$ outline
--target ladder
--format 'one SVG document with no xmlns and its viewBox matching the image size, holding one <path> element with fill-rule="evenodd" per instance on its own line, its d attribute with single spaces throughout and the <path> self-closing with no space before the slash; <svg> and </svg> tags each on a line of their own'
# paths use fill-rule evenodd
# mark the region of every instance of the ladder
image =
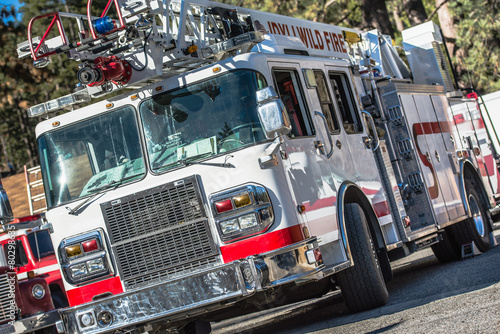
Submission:
<svg viewBox="0 0 500 334">
<path fill-rule="evenodd" d="M 28 40 L 19 44 L 17 50 L 19 58 L 32 57 L 35 67 L 39 68 L 48 65 L 51 56 L 64 53 L 71 59 L 81 62 L 77 75 L 81 89 L 86 88 L 93 98 L 121 88 L 139 88 L 165 78 L 233 55 L 241 49 L 249 50 L 253 45 L 263 41 L 263 34 L 255 30 L 249 15 L 239 14 L 234 6 L 201 0 L 109 0 L 99 16 L 92 15 L 99 11 L 92 6 L 92 0 L 87 1 L 87 15 L 61 12 L 48 13 L 32 18 L 28 26 Z M 77 36 L 70 36 L 65 32 L 69 21 L 72 26 L 77 28 Z M 40 33 L 40 26 L 48 25 L 47 29 L 39 36 L 34 36 L 35 31 Z"/>
<path fill-rule="evenodd" d="M 41 173 L 41 168 L 42 167 L 38 166 L 28 169 L 25 164 L 24 170 L 26 182 L 28 198 L 30 212 L 30 216 L 36 213 L 41 213 L 46 211 L 47 209 L 46 199 L 43 186 L 43 181 Z"/>
</svg>

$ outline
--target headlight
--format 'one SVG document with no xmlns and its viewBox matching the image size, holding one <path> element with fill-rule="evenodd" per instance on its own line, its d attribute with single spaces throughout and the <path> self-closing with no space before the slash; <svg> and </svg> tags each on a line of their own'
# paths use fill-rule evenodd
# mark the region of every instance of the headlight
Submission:
<svg viewBox="0 0 500 334">
<path fill-rule="evenodd" d="M 255 213 L 251 213 L 240 217 L 238 219 L 239 222 L 242 230 L 243 230 L 255 227 L 259 224 L 258 223 Z"/>
<path fill-rule="evenodd" d="M 75 278 L 83 276 L 88 274 L 87 268 L 84 262 L 80 264 L 77 264 L 69 267 L 71 275 L 71 277 Z"/>
<path fill-rule="evenodd" d="M 104 234 L 102 230 L 98 230 L 65 239 L 61 243 L 59 247 L 59 252 L 61 260 L 61 267 L 65 277 L 69 283 L 76 284 L 83 284 L 105 276 L 109 276 L 113 274 L 105 244 Z"/>
<path fill-rule="evenodd" d="M 253 185 L 249 185 L 222 193 L 210 196 L 210 201 L 222 241 L 231 242 L 260 233 L 265 232 L 274 221 L 274 215 L 270 199 L 264 187 Z"/>
<path fill-rule="evenodd" d="M 89 273 L 92 273 L 101 271 L 106 269 L 103 258 L 97 258 L 99 259 L 90 260 L 86 262 L 86 265 L 88 269 Z"/>
<path fill-rule="evenodd" d="M 32 294 L 34 298 L 38 299 L 42 299 L 45 295 L 45 291 L 44 287 L 40 284 L 35 284 L 32 288 Z"/>
<path fill-rule="evenodd" d="M 220 228 L 223 234 L 228 234 L 240 231 L 240 227 L 237 219 L 233 219 L 229 220 L 220 222 Z"/>
</svg>

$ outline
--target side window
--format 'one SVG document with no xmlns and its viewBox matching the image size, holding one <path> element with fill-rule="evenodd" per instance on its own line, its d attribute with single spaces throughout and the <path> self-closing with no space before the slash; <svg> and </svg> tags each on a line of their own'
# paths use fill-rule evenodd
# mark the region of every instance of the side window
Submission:
<svg viewBox="0 0 500 334">
<path fill-rule="evenodd" d="M 290 120 L 292 126 L 292 130 L 290 134 L 291 137 L 308 136 L 314 135 L 314 133 L 309 115 L 306 108 L 301 88 L 298 73 L 294 70 L 289 70 L 275 69 L 273 72 L 274 78 L 278 92 L 283 102 L 287 109 Z"/>
<path fill-rule="evenodd" d="M 54 250 L 48 230 L 41 230 L 28 234 L 28 240 L 32 251 L 36 259 L 39 260 L 44 257 L 46 257 L 54 254 Z"/>
<path fill-rule="evenodd" d="M 21 240 L 16 240 L 15 243 L 15 248 L 13 249 L 11 245 L 9 248 L 9 244 L 5 244 L 4 247 L 4 252 L 10 260 L 13 255 L 14 257 L 14 266 L 18 267 L 20 266 L 24 266 L 28 263 L 28 259 L 23 245 Z"/>
<path fill-rule="evenodd" d="M 320 70 L 314 70 L 314 75 L 315 77 L 317 94 L 320 101 L 322 112 L 326 119 L 330 132 L 334 133 L 340 131 L 340 129 L 337 117 L 334 111 L 333 103 L 330 95 L 326 80 L 324 73 Z"/>
<path fill-rule="evenodd" d="M 342 120 L 342 124 L 347 134 L 350 134 L 362 132 L 362 127 L 352 91 L 347 75 L 343 73 L 330 72 L 329 75 L 334 92 L 334 97 L 337 103 Z"/>
</svg>

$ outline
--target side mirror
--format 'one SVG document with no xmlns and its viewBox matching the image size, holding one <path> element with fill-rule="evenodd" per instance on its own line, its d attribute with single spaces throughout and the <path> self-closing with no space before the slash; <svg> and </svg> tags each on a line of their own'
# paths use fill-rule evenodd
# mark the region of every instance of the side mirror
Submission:
<svg viewBox="0 0 500 334">
<path fill-rule="evenodd" d="M 0 224 L 4 225 L 5 224 L 10 223 L 13 219 L 13 214 L 9 199 L 6 192 L 3 187 L 0 180 Z"/>
<path fill-rule="evenodd" d="M 272 87 L 267 87 L 257 92 L 257 102 L 258 104 L 257 109 L 260 120 L 263 126 L 266 138 L 271 139 L 275 138 L 278 135 L 287 135 L 291 130 L 290 120 L 289 120 L 287 111 L 285 106 Z"/>
</svg>

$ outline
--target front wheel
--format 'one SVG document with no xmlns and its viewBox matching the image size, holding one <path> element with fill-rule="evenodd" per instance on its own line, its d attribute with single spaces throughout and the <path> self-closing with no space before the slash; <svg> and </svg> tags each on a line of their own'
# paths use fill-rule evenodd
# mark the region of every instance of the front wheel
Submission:
<svg viewBox="0 0 500 334">
<path fill-rule="evenodd" d="M 353 262 L 353 266 L 336 274 L 336 278 L 341 290 L 346 304 L 350 311 L 355 312 L 359 312 L 381 306 L 386 304 L 388 300 L 388 292 L 385 284 L 381 266 L 368 228 L 366 216 L 360 206 L 355 203 L 350 203 L 345 205 L 345 224 Z"/>
<path fill-rule="evenodd" d="M 482 200 L 476 189 L 475 183 L 466 178 L 465 183 L 468 205 L 472 217 L 453 226 L 453 233 L 460 246 L 469 243 L 473 241 L 477 247 L 482 252 L 487 252 L 490 248 L 489 235 L 491 231 L 491 226 L 489 220 L 490 218 L 488 210 Z"/>
</svg>

